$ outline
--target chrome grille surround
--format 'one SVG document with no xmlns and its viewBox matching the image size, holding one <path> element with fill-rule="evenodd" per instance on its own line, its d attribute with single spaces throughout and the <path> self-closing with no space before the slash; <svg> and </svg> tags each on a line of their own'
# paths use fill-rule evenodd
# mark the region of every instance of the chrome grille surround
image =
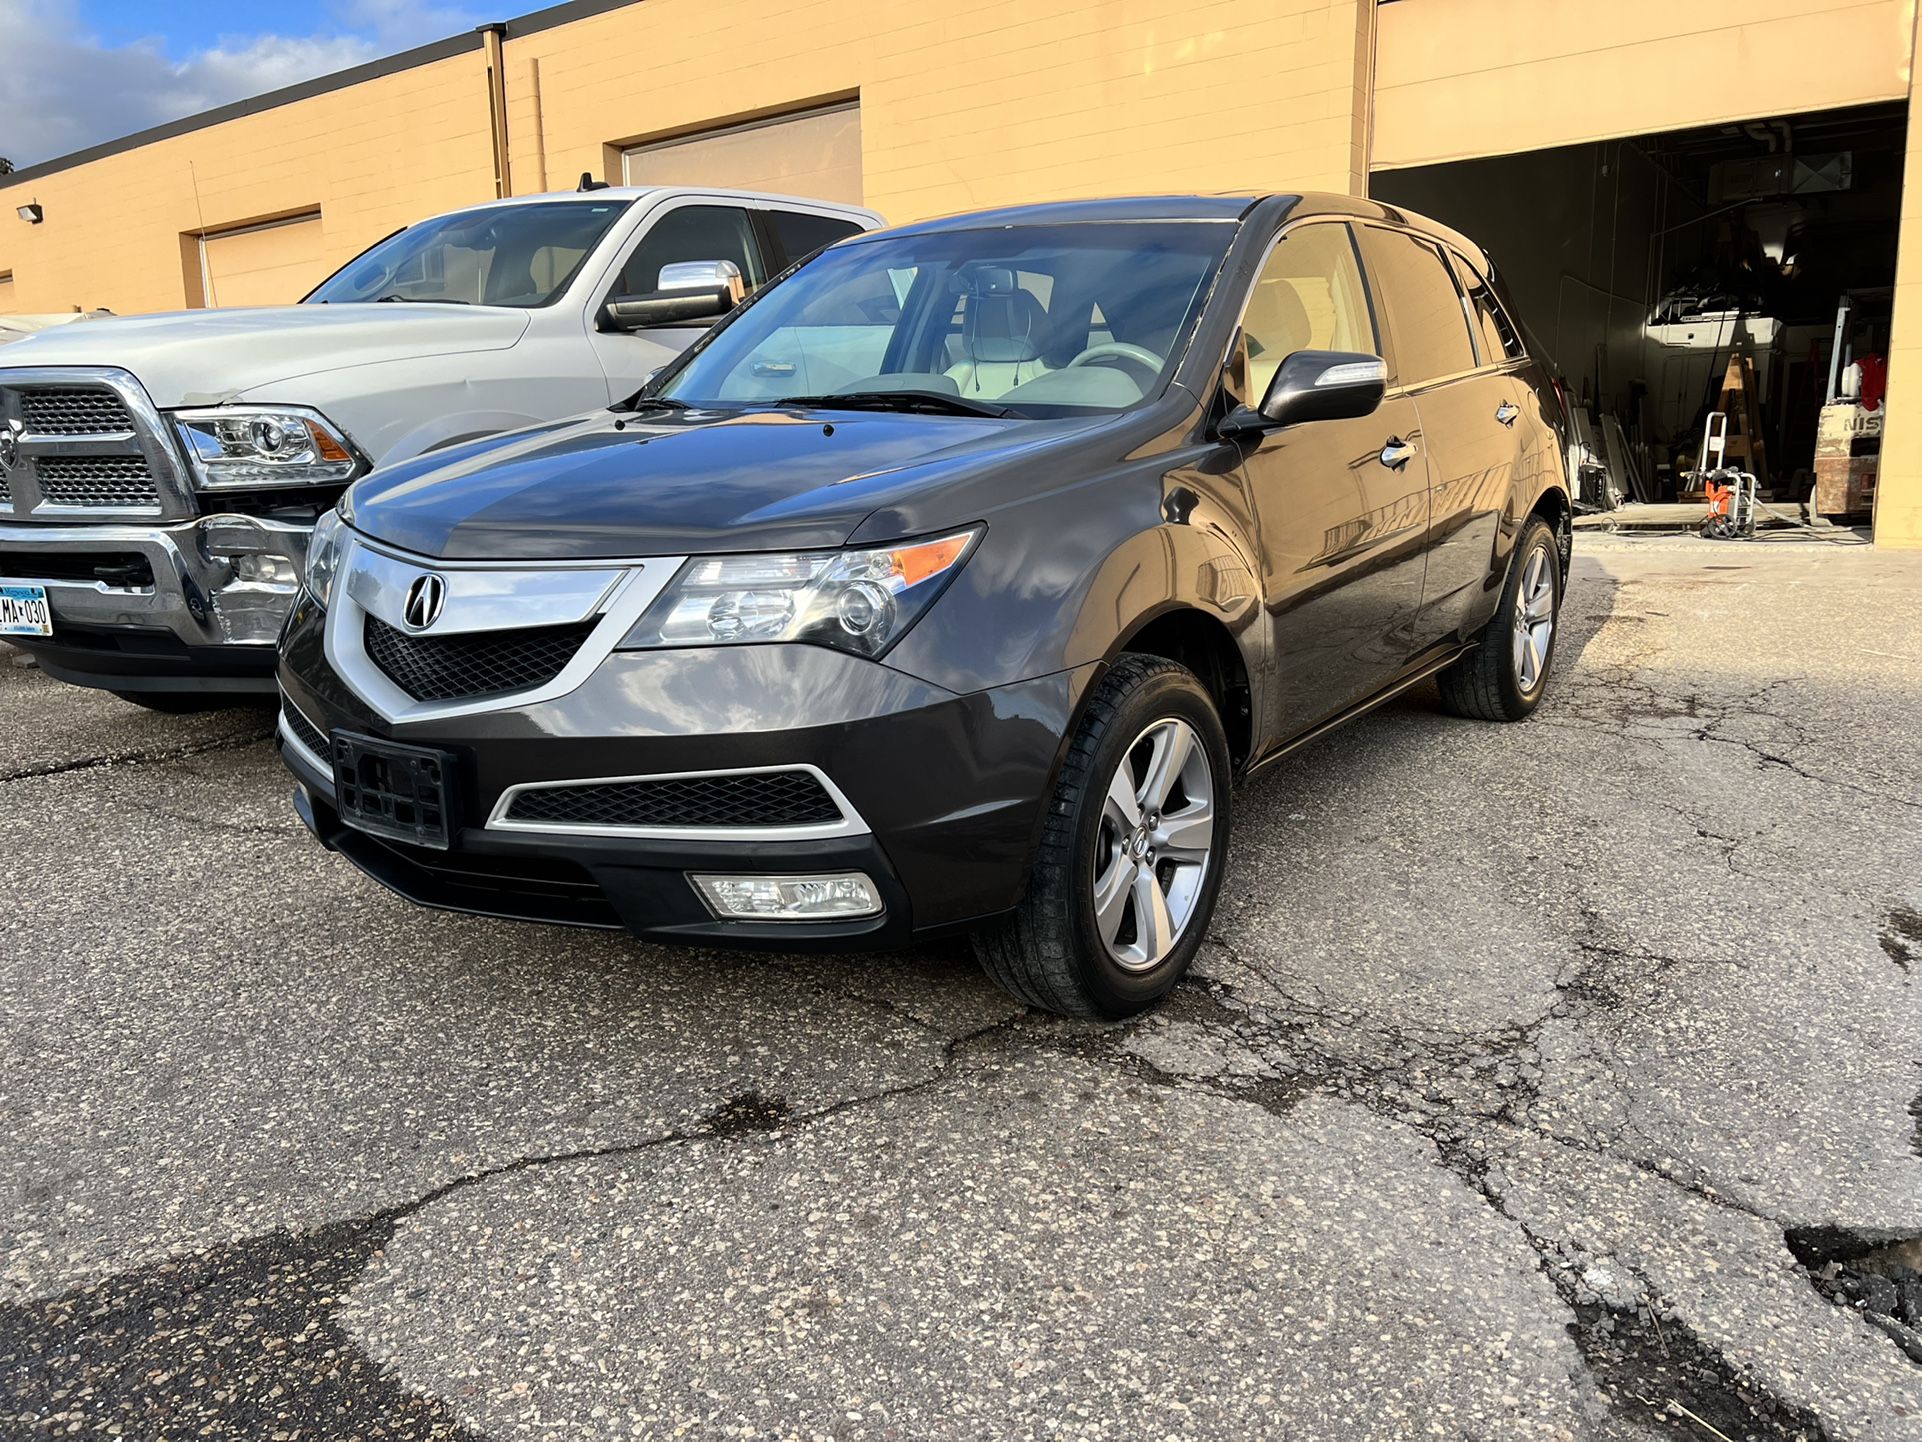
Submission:
<svg viewBox="0 0 1922 1442">
<path fill-rule="evenodd" d="M 487 830 L 556 835 L 587 835 L 633 839 L 730 840 L 762 841 L 820 839 L 866 835 L 870 830 L 852 803 L 825 773 L 809 763 L 617 777 L 576 778 L 516 784 L 502 792 L 487 823 Z M 758 789 L 757 801 L 741 804 L 740 796 Z M 714 804 L 719 793 L 734 793 L 724 805 Z M 582 808 L 568 805 L 575 798 L 588 803 Z"/>
<path fill-rule="evenodd" d="M 0 427 L 11 433 L 6 465 L 0 468 L 0 516 L 34 521 L 189 519 L 197 513 L 192 489 L 167 423 L 131 373 L 111 367 L 0 367 Z"/>
<path fill-rule="evenodd" d="M 678 556 L 537 563 L 441 561 L 410 554 L 351 532 L 345 541 L 326 618 L 324 648 L 329 666 L 376 715 L 393 724 L 534 705 L 572 692 L 599 668 L 687 560 Z M 414 695 L 369 652 L 369 618 L 414 643 L 507 644 L 537 639 L 541 631 L 578 628 L 579 636 L 559 668 L 523 678 L 510 690 L 458 695 L 426 687 Z M 436 576 L 444 587 L 445 605 L 431 623 L 417 628 L 407 620 L 407 597 L 418 580 Z"/>
<path fill-rule="evenodd" d="M 280 695 L 281 707 L 279 726 L 282 733 L 314 768 L 323 773 L 331 773 L 330 748 L 327 735 L 301 711 L 283 691 Z"/>
</svg>

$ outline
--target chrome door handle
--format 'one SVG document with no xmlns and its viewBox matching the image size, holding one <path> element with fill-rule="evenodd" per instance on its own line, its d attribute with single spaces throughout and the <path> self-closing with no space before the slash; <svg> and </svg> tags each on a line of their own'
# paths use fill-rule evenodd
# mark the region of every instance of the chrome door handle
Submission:
<svg viewBox="0 0 1922 1442">
<path fill-rule="evenodd" d="M 1412 443 L 1395 438 L 1384 444 L 1379 456 L 1380 464 L 1391 469 L 1399 469 L 1406 465 L 1417 453 L 1417 447 Z"/>
<path fill-rule="evenodd" d="M 1495 418 L 1505 426 L 1512 426 L 1520 415 L 1519 408 L 1504 400 L 1495 413 Z"/>
</svg>

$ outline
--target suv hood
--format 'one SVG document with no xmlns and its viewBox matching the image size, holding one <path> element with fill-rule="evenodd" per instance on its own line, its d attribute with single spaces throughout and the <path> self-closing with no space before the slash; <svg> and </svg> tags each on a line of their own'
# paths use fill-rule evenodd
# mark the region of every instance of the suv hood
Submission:
<svg viewBox="0 0 1922 1442">
<path fill-rule="evenodd" d="M 526 311 L 495 307 L 393 303 L 193 311 L 92 321 L 34 335 L 6 347 L 0 366 L 114 366 L 133 373 L 159 408 L 224 402 L 275 383 L 317 373 L 387 361 L 502 349 L 514 345 L 530 322 Z M 274 398 L 295 403 L 297 395 Z"/>
<path fill-rule="evenodd" d="M 361 533 L 417 555 L 446 560 L 576 560 L 841 546 L 871 513 L 940 482 L 956 481 L 1090 423 L 863 412 L 777 410 L 737 414 L 695 413 L 613 428 L 618 417 L 606 412 L 487 441 L 377 471 L 354 485 L 341 508 Z"/>
</svg>

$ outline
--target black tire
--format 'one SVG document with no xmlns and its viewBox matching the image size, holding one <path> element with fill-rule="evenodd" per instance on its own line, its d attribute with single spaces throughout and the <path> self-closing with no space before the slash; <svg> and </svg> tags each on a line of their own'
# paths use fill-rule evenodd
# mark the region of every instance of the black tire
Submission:
<svg viewBox="0 0 1922 1442">
<path fill-rule="evenodd" d="M 251 704 L 264 704 L 265 697 L 249 693 L 219 693 L 194 691 L 176 692 L 136 692 L 112 691 L 112 695 L 125 702 L 158 713 L 176 715 L 193 714 Z"/>
<path fill-rule="evenodd" d="M 1175 661 L 1125 653 L 1106 674 L 1089 702 L 1059 774 L 1025 898 L 1012 915 L 975 936 L 975 951 L 984 968 L 1004 988 L 1029 1005 L 1064 1015 L 1118 1019 L 1151 1007 L 1185 975 L 1206 934 L 1220 890 L 1231 821 L 1231 766 L 1225 733 L 1212 698 L 1194 675 Z M 1187 722 L 1199 737 L 1211 770 L 1214 815 L 1209 858 L 1191 913 L 1168 954 L 1149 970 L 1128 970 L 1111 957 L 1096 927 L 1094 911 L 1095 859 L 1107 786 L 1131 748 L 1158 721 L 1177 718 Z"/>
<path fill-rule="evenodd" d="M 1474 649 L 1440 672 L 1436 678 L 1443 707 L 1454 715 L 1475 719 L 1509 722 L 1522 720 L 1534 711 L 1546 690 L 1559 637 L 1559 612 L 1565 578 L 1555 533 L 1541 517 L 1531 515 L 1516 546 L 1495 614 L 1482 632 Z M 1554 623 L 1539 671 L 1532 686 L 1525 688 L 1515 660 L 1515 637 L 1522 582 L 1534 555 L 1544 554 L 1546 570 L 1554 589 L 1551 613 Z"/>
</svg>

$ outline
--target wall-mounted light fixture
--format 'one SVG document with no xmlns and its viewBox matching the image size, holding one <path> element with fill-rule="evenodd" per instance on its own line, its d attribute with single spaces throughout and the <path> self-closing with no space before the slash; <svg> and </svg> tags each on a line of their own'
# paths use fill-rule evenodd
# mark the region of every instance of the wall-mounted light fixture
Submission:
<svg viewBox="0 0 1922 1442">
<path fill-rule="evenodd" d="M 16 212 L 19 218 L 30 224 L 37 224 L 42 223 L 44 216 L 44 208 L 39 202 L 33 202 L 18 207 Z"/>
</svg>

